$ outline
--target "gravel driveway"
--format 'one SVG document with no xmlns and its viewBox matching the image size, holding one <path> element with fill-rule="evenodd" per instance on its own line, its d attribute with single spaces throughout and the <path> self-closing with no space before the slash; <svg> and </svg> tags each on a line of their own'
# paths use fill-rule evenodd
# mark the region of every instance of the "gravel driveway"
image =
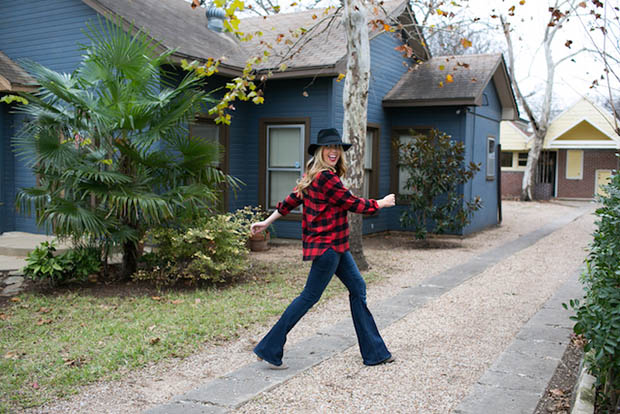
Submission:
<svg viewBox="0 0 620 414">
<path fill-rule="evenodd" d="M 357 413 L 362 412 L 447 413 L 457 405 L 475 382 L 512 340 L 521 327 L 581 264 L 586 254 L 584 250 L 591 238 L 594 216 L 587 214 L 425 305 L 382 331 L 384 338 L 397 360 L 394 364 L 370 368 L 362 365 L 356 346 L 306 371 L 280 386 L 241 406 L 237 413 Z M 385 277 L 368 288 L 369 307 L 431 276 L 466 261 L 483 252 L 532 231 L 562 215 L 583 207 L 584 203 L 570 202 L 523 203 L 505 201 L 503 225 L 466 238 L 442 238 L 435 241 L 443 248 L 421 249 L 406 235 L 398 234 L 373 236 L 365 240 L 365 252 L 374 270 Z M 81 393 L 67 400 L 26 411 L 32 413 L 137 413 L 149 407 L 167 402 L 172 398 L 254 360 L 251 348 L 270 327 L 273 320 L 229 343 L 209 345 L 185 360 L 172 360 L 129 373 L 120 381 L 98 383 L 85 387 Z M 347 296 L 343 294 L 328 301 L 323 301 L 307 314 L 289 336 L 288 344 L 293 344 L 350 315 Z M 255 255 L 260 260 L 302 260 L 299 243 L 274 247 L 270 252 Z"/>
</svg>

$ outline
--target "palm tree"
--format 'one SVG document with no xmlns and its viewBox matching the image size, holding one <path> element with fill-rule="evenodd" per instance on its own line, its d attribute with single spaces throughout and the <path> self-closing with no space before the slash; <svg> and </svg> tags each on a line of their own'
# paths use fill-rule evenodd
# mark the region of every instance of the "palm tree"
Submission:
<svg viewBox="0 0 620 414">
<path fill-rule="evenodd" d="M 50 228 L 60 237 L 96 243 L 104 249 L 106 261 L 110 246 L 121 246 L 123 255 L 123 274 L 128 275 L 136 271 L 138 245 L 148 229 L 214 206 L 223 182 L 237 186 L 238 180 L 224 174 L 214 166 L 220 154 L 217 145 L 202 139 L 189 136 L 187 125 L 201 108 L 215 101 L 203 88 L 204 82 L 191 73 L 182 76 L 176 73 L 169 60 L 172 51 L 157 54 L 157 45 L 143 32 L 124 31 L 119 23 L 107 21 L 89 29 L 90 45 L 82 47 L 84 59 L 72 74 L 60 74 L 31 61 L 26 65 L 41 87 L 36 94 L 23 94 L 30 103 L 20 108 L 28 120 L 14 139 L 15 153 L 26 160 L 38 178 L 36 186 L 23 189 L 18 195 L 16 204 L 21 211 L 30 214 L 34 208 L 38 224 Z"/>
</svg>

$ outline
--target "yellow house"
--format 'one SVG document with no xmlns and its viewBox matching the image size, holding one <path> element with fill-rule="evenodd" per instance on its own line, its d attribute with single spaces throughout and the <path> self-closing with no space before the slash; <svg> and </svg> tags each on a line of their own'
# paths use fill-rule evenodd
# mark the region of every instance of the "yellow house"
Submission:
<svg viewBox="0 0 620 414">
<path fill-rule="evenodd" d="M 550 196 L 565 198 L 590 199 L 601 192 L 601 186 L 607 183 L 614 170 L 618 170 L 619 162 L 616 154 L 620 148 L 620 136 L 614 132 L 614 122 L 611 114 L 599 106 L 583 98 L 559 115 L 551 122 L 543 144 L 543 153 L 539 162 L 536 179 L 537 185 L 535 192 L 543 198 Z M 531 145 L 530 136 L 525 133 L 522 125 L 503 121 L 500 130 L 500 141 L 502 145 L 502 195 L 509 197 L 519 194 L 528 151 Z"/>
</svg>

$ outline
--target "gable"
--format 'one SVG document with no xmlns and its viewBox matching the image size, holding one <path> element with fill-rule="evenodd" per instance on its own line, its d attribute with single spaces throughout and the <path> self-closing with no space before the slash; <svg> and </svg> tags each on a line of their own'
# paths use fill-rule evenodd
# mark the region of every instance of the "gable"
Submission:
<svg viewBox="0 0 620 414">
<path fill-rule="evenodd" d="M 573 146 L 582 141 L 585 146 L 593 148 L 610 148 L 620 144 L 620 139 L 614 131 L 613 126 L 613 119 L 611 114 L 588 100 L 583 98 L 570 107 L 552 121 L 549 126 L 543 147 L 546 148 L 556 148 L 563 143 L 567 145 L 571 142 Z"/>
<path fill-rule="evenodd" d="M 556 141 L 569 140 L 578 140 L 593 141 L 598 140 L 611 141 L 610 137 L 595 127 L 588 121 L 584 119 L 576 125 L 555 139 Z"/>
</svg>

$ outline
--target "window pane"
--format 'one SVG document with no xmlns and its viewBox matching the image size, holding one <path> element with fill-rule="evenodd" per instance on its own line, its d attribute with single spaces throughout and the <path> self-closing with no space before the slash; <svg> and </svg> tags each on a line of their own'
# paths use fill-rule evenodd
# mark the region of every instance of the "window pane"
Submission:
<svg viewBox="0 0 620 414">
<path fill-rule="evenodd" d="M 368 199 L 370 198 L 370 186 L 371 176 L 372 174 L 370 170 L 366 169 L 364 172 L 363 188 L 363 192 L 362 197 Z"/>
<path fill-rule="evenodd" d="M 364 168 L 368 169 L 372 169 L 373 151 L 374 136 L 374 132 L 372 131 L 367 131 L 366 135 L 365 152 L 365 163 Z"/>
<path fill-rule="evenodd" d="M 513 153 L 511 152 L 502 151 L 501 154 L 501 167 L 512 167 L 513 155 Z"/>
<path fill-rule="evenodd" d="M 528 153 L 526 152 L 522 152 L 518 154 L 518 166 L 522 166 L 523 167 L 527 165 Z"/>
<path fill-rule="evenodd" d="M 269 174 L 269 204 L 268 208 L 276 208 L 277 203 L 281 201 L 292 192 L 300 175 L 298 172 L 272 171 Z"/>
<path fill-rule="evenodd" d="M 200 120 L 190 125 L 190 132 L 191 136 L 196 137 L 202 138 L 219 145 L 219 126 L 212 121 L 208 120 Z M 211 165 L 216 167 L 220 167 L 221 163 L 220 159 L 219 159 Z"/>
<path fill-rule="evenodd" d="M 404 168 L 403 167 L 399 167 L 399 178 L 398 193 L 401 194 L 405 195 L 412 194 L 412 190 L 410 189 L 405 189 L 405 187 L 406 183 L 410 176 L 409 172 Z"/>
<path fill-rule="evenodd" d="M 199 121 L 191 125 L 191 135 L 196 137 L 200 137 L 219 144 L 219 126 L 213 123 L 206 121 Z"/>
<path fill-rule="evenodd" d="M 495 139 L 491 138 L 488 138 L 488 154 L 491 155 L 491 153 L 494 157 L 495 151 Z"/>
<path fill-rule="evenodd" d="M 296 127 L 287 127 L 277 128 L 271 127 L 269 130 L 269 154 L 268 167 L 300 168 L 301 164 L 300 156 L 301 134 L 301 129 Z"/>
</svg>

